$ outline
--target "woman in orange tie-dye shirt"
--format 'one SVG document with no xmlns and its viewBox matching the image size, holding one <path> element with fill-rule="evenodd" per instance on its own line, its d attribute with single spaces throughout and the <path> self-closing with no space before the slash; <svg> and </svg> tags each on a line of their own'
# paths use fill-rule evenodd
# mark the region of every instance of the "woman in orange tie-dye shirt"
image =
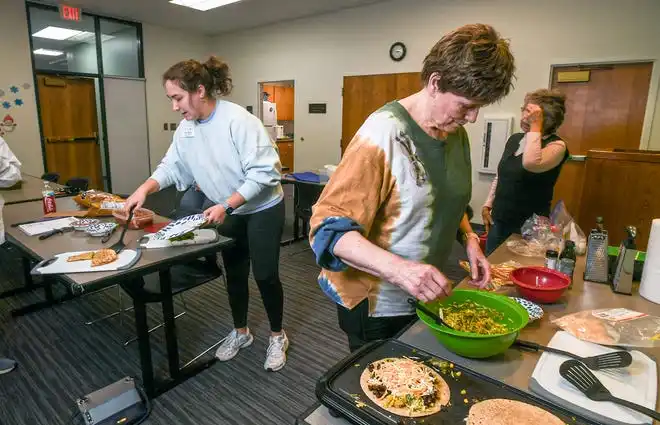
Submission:
<svg viewBox="0 0 660 425">
<path fill-rule="evenodd" d="M 471 169 L 469 141 L 463 125 L 476 120 L 480 108 L 501 99 L 510 92 L 515 68 L 509 45 L 490 25 L 476 24 L 461 27 L 443 36 L 425 58 L 421 75 L 424 86 L 420 91 L 406 98 L 389 103 L 372 114 L 359 129 L 313 210 L 311 244 L 322 270 L 318 281 L 324 292 L 337 304 L 340 327 L 347 333 L 350 349 L 355 350 L 371 340 L 392 337 L 414 318 L 414 310 L 406 300 L 412 297 L 426 302 L 451 294 L 451 284 L 441 272 L 450 253 L 458 228 L 463 232 L 474 284 L 483 287 L 490 279 L 489 265 L 464 213 L 471 196 Z"/>
</svg>

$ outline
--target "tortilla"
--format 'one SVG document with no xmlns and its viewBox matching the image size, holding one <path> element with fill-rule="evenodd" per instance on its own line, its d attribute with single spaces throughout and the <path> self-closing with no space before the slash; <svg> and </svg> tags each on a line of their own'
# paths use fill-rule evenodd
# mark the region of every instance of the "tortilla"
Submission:
<svg viewBox="0 0 660 425">
<path fill-rule="evenodd" d="M 114 262 L 118 257 L 114 250 L 110 249 L 102 249 L 95 252 L 92 261 L 92 267 L 100 266 Z"/>
<path fill-rule="evenodd" d="M 490 399 L 474 404 L 470 409 L 466 425 L 565 425 L 565 422 L 561 420 L 552 414 L 540 408 L 533 405 L 517 401 L 505 399 Z"/>
<path fill-rule="evenodd" d="M 620 337 L 616 330 L 605 325 L 605 321 L 594 316 L 591 311 L 584 311 L 567 315 L 553 321 L 554 324 L 579 339 L 589 342 L 605 345 L 615 345 Z"/>
<path fill-rule="evenodd" d="M 92 260 L 94 256 L 95 253 L 92 251 L 88 252 L 87 252 L 80 254 L 74 255 L 67 258 L 67 262 L 74 262 L 79 261 Z"/>
<path fill-rule="evenodd" d="M 422 363 L 408 358 L 386 358 L 371 363 L 363 372 L 360 379 L 360 384 L 365 394 L 378 406 L 396 415 L 407 417 L 419 417 L 431 415 L 440 411 L 442 407 L 448 404 L 450 399 L 450 390 L 446 382 L 436 371 Z M 378 385 L 379 381 L 382 394 L 377 394 L 370 388 Z M 397 407 L 392 404 L 398 402 L 405 403 L 405 407 Z M 431 400 L 424 403 L 422 396 L 431 396 Z M 427 393 L 430 387 L 433 393 Z M 411 388 L 412 384 L 417 388 Z M 377 383 L 373 384 L 374 379 Z M 397 401 L 396 396 L 400 397 Z"/>
</svg>

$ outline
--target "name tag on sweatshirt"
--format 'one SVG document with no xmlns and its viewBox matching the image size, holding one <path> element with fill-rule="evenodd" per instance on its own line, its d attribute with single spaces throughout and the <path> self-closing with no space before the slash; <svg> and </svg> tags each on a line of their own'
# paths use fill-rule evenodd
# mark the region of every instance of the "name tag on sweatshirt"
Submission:
<svg viewBox="0 0 660 425">
<path fill-rule="evenodd" d="M 184 126 L 183 128 L 183 132 L 182 137 L 186 138 L 190 138 L 194 137 L 195 133 L 195 130 L 193 126 Z"/>
</svg>

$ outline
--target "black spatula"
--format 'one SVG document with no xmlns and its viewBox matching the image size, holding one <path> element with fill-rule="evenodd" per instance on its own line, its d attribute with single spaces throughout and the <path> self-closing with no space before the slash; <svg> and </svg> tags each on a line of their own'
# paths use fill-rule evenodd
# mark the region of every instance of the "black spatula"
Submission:
<svg viewBox="0 0 660 425">
<path fill-rule="evenodd" d="M 514 344 L 525 350 L 538 351 L 542 350 L 558 354 L 578 360 L 585 364 L 590 370 L 596 370 L 618 368 L 623 368 L 629 366 L 632 362 L 632 357 L 630 353 L 626 351 L 618 351 L 590 357 L 582 357 L 569 352 L 554 348 L 540 345 L 533 342 L 521 340 L 516 340 Z"/>
<path fill-rule="evenodd" d="M 421 311 L 432 318 L 438 325 L 444 326 L 450 329 L 454 330 L 454 328 L 450 326 L 438 315 L 432 312 L 423 305 L 418 301 L 409 297 L 408 303 L 414 306 Z"/>
<path fill-rule="evenodd" d="M 560 375 L 583 393 L 590 399 L 594 401 L 609 401 L 631 409 L 660 421 L 660 413 L 628 401 L 614 397 L 611 393 L 585 365 L 579 361 L 575 360 L 568 360 L 560 366 Z"/>
<path fill-rule="evenodd" d="M 126 246 L 124 242 L 124 237 L 129 227 L 131 221 L 133 217 L 135 206 L 130 209 L 128 218 L 125 224 L 120 237 L 119 241 L 110 247 L 109 249 L 114 250 L 116 254 L 119 254 Z"/>
</svg>

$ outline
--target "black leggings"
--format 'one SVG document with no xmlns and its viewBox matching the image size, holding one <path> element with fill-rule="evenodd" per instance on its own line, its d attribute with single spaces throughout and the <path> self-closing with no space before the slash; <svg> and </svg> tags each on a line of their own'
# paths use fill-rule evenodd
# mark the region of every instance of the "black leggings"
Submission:
<svg viewBox="0 0 660 425">
<path fill-rule="evenodd" d="M 253 214 L 227 216 L 224 223 L 218 227 L 218 232 L 224 236 L 233 238 L 237 241 L 233 247 L 226 249 L 222 252 L 223 260 L 227 275 L 227 290 L 235 328 L 243 328 L 247 326 L 248 303 L 249 297 L 248 280 L 251 261 L 253 274 L 258 286 L 271 327 L 271 331 L 278 332 L 282 331 L 283 308 L 283 290 L 279 275 L 279 262 L 280 244 L 285 217 L 285 206 L 283 200 L 275 206 Z"/>
<path fill-rule="evenodd" d="M 249 299 L 248 281 L 251 259 L 254 278 L 258 285 L 273 333 L 281 331 L 283 315 L 283 290 L 279 275 L 279 260 L 280 244 L 285 218 L 285 205 L 282 201 L 276 205 L 266 210 L 252 214 L 227 216 L 224 223 L 218 227 L 218 232 L 224 236 L 233 238 L 237 241 L 234 246 L 222 252 L 223 260 L 227 275 L 227 290 L 235 328 L 242 328 L 247 326 L 248 303 Z M 201 191 L 189 188 L 181 200 L 176 216 L 179 218 L 188 215 L 200 213 L 214 205 Z"/>
</svg>

